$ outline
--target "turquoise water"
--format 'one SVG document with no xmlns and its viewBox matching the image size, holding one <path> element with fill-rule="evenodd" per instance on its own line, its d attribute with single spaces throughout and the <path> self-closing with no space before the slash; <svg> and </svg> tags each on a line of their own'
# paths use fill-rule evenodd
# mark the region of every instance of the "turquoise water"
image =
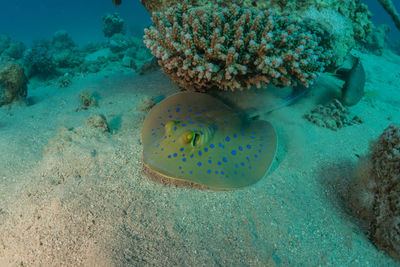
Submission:
<svg viewBox="0 0 400 267">
<path fill-rule="evenodd" d="M 85 1 L 54 1 L 47 0 L 43 1 L 15 1 L 8 3 L 2 3 L 3 7 L 0 11 L 0 32 L 9 34 L 13 38 L 28 43 L 37 40 L 49 38 L 58 30 L 63 29 L 69 32 L 75 41 L 81 44 L 98 41 L 105 41 L 101 28 L 102 21 L 101 19 L 104 14 L 118 12 L 125 20 L 128 28 L 137 31 L 141 30 L 150 23 L 150 14 L 140 3 L 140 1 L 125 1 L 122 6 L 114 7 L 111 1 L 97 1 L 93 0 Z"/>
</svg>

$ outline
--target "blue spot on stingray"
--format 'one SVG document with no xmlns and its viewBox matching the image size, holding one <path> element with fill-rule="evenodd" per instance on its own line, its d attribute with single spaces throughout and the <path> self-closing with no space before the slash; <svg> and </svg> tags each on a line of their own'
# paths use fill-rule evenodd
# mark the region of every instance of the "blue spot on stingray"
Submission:
<svg viewBox="0 0 400 267">
<path fill-rule="evenodd" d="M 258 155 L 256 154 L 253 156 L 256 158 L 258 158 Z"/>
<path fill-rule="evenodd" d="M 209 161 L 207 162 L 211 164 L 213 162 L 211 160 L 207 160 Z"/>
<path fill-rule="evenodd" d="M 208 168 L 207 173 L 210 174 L 211 172 L 210 168 L 209 170 Z"/>
<path fill-rule="evenodd" d="M 177 153 L 175 153 L 174 152 L 173 157 L 177 157 Z"/>
<path fill-rule="evenodd" d="M 239 173 L 236 171 L 233 173 L 237 175 Z"/>
<path fill-rule="evenodd" d="M 230 137 L 228 136 L 224 139 L 228 142 L 230 141 Z"/>
<path fill-rule="evenodd" d="M 242 146 L 240 146 L 238 147 L 239 151 L 243 151 L 243 150 Z"/>
<path fill-rule="evenodd" d="M 235 164 L 235 167 L 238 168 L 240 166 L 237 164 Z"/>
<path fill-rule="evenodd" d="M 215 125 L 214 128 L 216 131 L 218 128 L 218 126 Z"/>
<path fill-rule="evenodd" d="M 222 164 L 219 160 L 217 164 L 220 165 Z"/>
<path fill-rule="evenodd" d="M 189 171 L 190 174 L 194 173 L 192 172 L 194 171 Z"/>
<path fill-rule="evenodd" d="M 214 148 L 215 147 L 214 144 L 210 144 L 210 148 Z"/>
<path fill-rule="evenodd" d="M 236 155 L 237 154 L 236 150 L 232 150 L 231 153 L 232 155 Z"/>
<path fill-rule="evenodd" d="M 249 149 L 251 149 L 251 145 L 248 144 L 246 147 Z"/>
<path fill-rule="evenodd" d="M 180 149 L 181 152 L 185 150 L 184 149 L 183 147 L 181 148 Z"/>
<path fill-rule="evenodd" d="M 200 167 L 202 164 L 203 163 L 199 162 L 196 164 Z"/>
<path fill-rule="evenodd" d="M 164 127 L 165 127 L 165 124 L 163 123 L 160 124 Z"/>
<path fill-rule="evenodd" d="M 224 145 L 221 143 L 219 143 L 219 147 L 224 148 Z"/>
<path fill-rule="evenodd" d="M 218 171 L 215 171 L 215 174 L 218 174 Z"/>
<path fill-rule="evenodd" d="M 182 123 L 182 126 L 185 127 L 186 125 L 186 123 Z"/>
<path fill-rule="evenodd" d="M 224 172 L 223 171 L 219 172 L 223 175 L 224 175 Z"/>
<path fill-rule="evenodd" d="M 204 151 L 207 152 L 208 150 L 208 148 L 204 148 Z"/>
<path fill-rule="evenodd" d="M 177 168 L 182 169 L 182 167 L 180 166 Z"/>
<path fill-rule="evenodd" d="M 172 118 L 172 115 L 167 116 L 170 118 Z"/>
<path fill-rule="evenodd" d="M 189 124 L 194 124 L 194 121 L 189 121 Z"/>
<path fill-rule="evenodd" d="M 223 159 L 223 163 L 224 161 L 226 164 L 227 160 L 226 157 L 223 157 L 222 161 Z"/>
<path fill-rule="evenodd" d="M 244 136 L 245 136 L 244 132 L 242 132 L 241 135 Z"/>
<path fill-rule="evenodd" d="M 192 154 L 191 153 L 190 158 L 193 158 L 195 156 Z"/>
<path fill-rule="evenodd" d="M 185 154 L 182 154 L 182 157 L 185 157 Z"/>
<path fill-rule="evenodd" d="M 169 112 L 170 112 L 170 109 L 166 110 Z"/>
<path fill-rule="evenodd" d="M 198 151 L 198 155 L 201 156 L 202 155 L 202 151 Z"/>
<path fill-rule="evenodd" d="M 250 159 L 247 155 L 246 159 L 249 161 L 250 161 Z"/>
<path fill-rule="evenodd" d="M 237 134 L 235 132 L 233 135 L 233 138 L 236 138 L 237 136 Z"/>
<path fill-rule="evenodd" d="M 224 124 L 229 123 L 225 120 L 224 120 Z"/>
<path fill-rule="evenodd" d="M 252 166 L 250 164 L 249 169 L 252 169 Z"/>
<path fill-rule="evenodd" d="M 189 109 L 188 112 L 192 112 L 192 109 Z"/>
<path fill-rule="evenodd" d="M 251 135 L 251 139 L 254 139 L 256 137 L 252 136 Z"/>
<path fill-rule="evenodd" d="M 168 155 L 168 158 L 171 158 L 171 155 Z"/>
<path fill-rule="evenodd" d="M 177 129 L 176 125 L 173 129 L 176 131 Z"/>
<path fill-rule="evenodd" d="M 164 151 L 164 148 L 161 148 L 161 151 Z"/>
<path fill-rule="evenodd" d="M 246 164 L 243 162 L 241 162 L 241 166 L 244 166 Z"/>
<path fill-rule="evenodd" d="M 203 125 L 202 124 L 198 124 L 198 127 L 203 127 Z"/>
<path fill-rule="evenodd" d="M 159 144 L 157 144 L 156 147 L 159 147 Z"/>
<path fill-rule="evenodd" d="M 263 151 L 259 150 L 257 151 L 260 153 Z"/>
</svg>

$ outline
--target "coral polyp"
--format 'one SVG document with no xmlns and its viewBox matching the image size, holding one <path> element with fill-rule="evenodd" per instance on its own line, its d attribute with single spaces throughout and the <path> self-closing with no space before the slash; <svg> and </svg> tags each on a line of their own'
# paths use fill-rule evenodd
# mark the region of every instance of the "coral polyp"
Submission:
<svg viewBox="0 0 400 267">
<path fill-rule="evenodd" d="M 193 7 L 184 3 L 170 8 L 163 12 L 154 12 L 152 19 L 156 25 L 145 30 L 144 42 L 158 60 L 163 70 L 172 80 L 185 89 L 202 91 L 215 87 L 225 90 L 241 90 L 255 85 L 259 87 L 270 84 L 280 87 L 292 86 L 298 83 L 308 86 L 325 70 L 325 66 L 330 63 L 332 52 L 320 45 L 321 38 L 307 29 L 303 24 L 296 22 L 288 15 L 278 15 L 271 9 L 264 11 L 254 8 L 245 8 L 234 5 L 228 8 L 213 5 L 198 7 Z"/>
</svg>

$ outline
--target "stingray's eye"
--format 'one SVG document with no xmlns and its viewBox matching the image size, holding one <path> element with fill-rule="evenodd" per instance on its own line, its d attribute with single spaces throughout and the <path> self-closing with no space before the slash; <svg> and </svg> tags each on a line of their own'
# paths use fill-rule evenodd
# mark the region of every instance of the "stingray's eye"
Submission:
<svg viewBox="0 0 400 267">
<path fill-rule="evenodd" d="M 187 144 L 191 142 L 194 136 L 192 132 L 185 132 L 182 137 L 184 143 L 188 143 Z"/>
<path fill-rule="evenodd" d="M 200 133 L 196 132 L 193 137 L 193 140 L 192 145 L 194 146 L 198 146 L 202 144 L 202 139 Z"/>
</svg>

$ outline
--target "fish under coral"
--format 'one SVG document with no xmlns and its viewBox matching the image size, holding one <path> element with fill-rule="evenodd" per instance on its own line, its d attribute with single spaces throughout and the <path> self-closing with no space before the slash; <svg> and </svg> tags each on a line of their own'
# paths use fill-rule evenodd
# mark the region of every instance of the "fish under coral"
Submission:
<svg viewBox="0 0 400 267">
<path fill-rule="evenodd" d="M 345 82 L 341 90 L 342 92 L 342 99 L 341 99 L 344 104 L 349 106 L 357 104 L 360 101 L 364 94 L 364 90 L 366 78 L 366 75 L 360 58 L 352 56 L 351 58 L 352 62 L 352 66 L 351 69 L 347 69 L 341 68 L 336 71 L 335 76 L 341 79 Z"/>
<path fill-rule="evenodd" d="M 253 120 L 243 119 L 240 114 L 212 96 L 200 93 L 190 92 L 176 94 L 162 101 L 151 110 L 144 122 L 142 131 L 143 153 L 143 163 L 153 171 L 165 177 L 202 185 L 214 189 L 234 189 L 254 184 L 265 176 L 271 165 L 277 149 L 277 136 L 273 126 L 268 122 L 260 120 Z"/>
</svg>

